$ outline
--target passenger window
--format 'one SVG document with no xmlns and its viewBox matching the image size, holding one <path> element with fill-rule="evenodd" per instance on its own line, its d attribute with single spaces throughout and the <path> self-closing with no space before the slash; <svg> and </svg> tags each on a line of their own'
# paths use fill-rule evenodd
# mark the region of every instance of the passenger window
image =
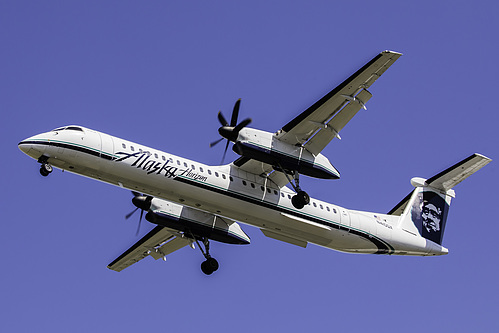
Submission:
<svg viewBox="0 0 499 333">
<path fill-rule="evenodd" d="M 245 187 L 247 184 L 245 180 L 243 180 L 242 183 Z M 253 184 L 252 183 L 252 185 L 253 185 Z"/>
<path fill-rule="evenodd" d="M 222 178 L 225 179 L 226 179 L 226 175 L 224 174 L 222 174 Z"/>
<path fill-rule="evenodd" d="M 233 177 L 231 176 L 229 176 L 230 181 L 233 181 Z"/>
<path fill-rule="evenodd" d="M 188 167 L 187 163 L 185 161 L 184 163 L 184 167 Z"/>
<path fill-rule="evenodd" d="M 203 168 L 201 166 L 200 168 L 200 172 L 203 172 Z"/>
<path fill-rule="evenodd" d="M 320 206 L 319 204 L 321 211 L 323 208 L 322 204 L 321 203 Z"/>
<path fill-rule="evenodd" d="M 194 170 L 195 170 L 195 166 L 193 165 L 191 165 L 191 169 Z"/>
<path fill-rule="evenodd" d="M 157 159 L 158 158 L 158 154 L 156 153 L 154 153 L 154 157 Z"/>
<path fill-rule="evenodd" d="M 271 193 L 271 189 L 267 188 L 267 192 L 270 193 Z"/>
<path fill-rule="evenodd" d="M 132 152 L 135 151 L 135 148 L 132 146 L 130 147 Z"/>
<path fill-rule="evenodd" d="M 209 168 L 208 170 L 208 174 L 211 175 L 212 175 L 212 172 Z"/>
<path fill-rule="evenodd" d="M 126 144 L 124 143 L 122 143 L 122 148 L 125 149 L 126 149 Z"/>
<path fill-rule="evenodd" d="M 278 195 L 278 194 L 277 190 L 274 190 L 274 194 L 277 195 Z"/>
<path fill-rule="evenodd" d="M 215 176 L 218 177 L 219 177 L 219 176 L 218 172 L 215 172 Z"/>
<path fill-rule="evenodd" d="M 255 188 L 255 184 L 253 183 L 251 183 L 251 187 L 254 188 Z"/>
</svg>

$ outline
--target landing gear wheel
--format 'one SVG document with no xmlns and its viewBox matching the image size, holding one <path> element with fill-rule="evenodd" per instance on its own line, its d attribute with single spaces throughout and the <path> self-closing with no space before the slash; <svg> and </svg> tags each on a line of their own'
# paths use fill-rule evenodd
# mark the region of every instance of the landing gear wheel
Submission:
<svg viewBox="0 0 499 333">
<path fill-rule="evenodd" d="M 201 264 L 201 269 L 204 274 L 209 275 L 218 270 L 219 266 L 219 264 L 217 260 L 212 257 L 211 256 L 209 252 L 210 247 L 209 240 L 207 237 L 201 237 L 200 239 L 196 238 L 189 230 L 189 232 L 191 235 L 192 239 L 194 239 L 206 260 Z M 205 250 L 204 251 L 199 241 L 200 240 L 201 240 L 203 245 L 204 245 Z"/>
<path fill-rule="evenodd" d="M 217 270 L 218 270 L 219 266 L 219 265 L 216 259 L 212 258 L 209 258 L 201 264 L 201 269 L 205 275 L 210 275 Z"/>
<path fill-rule="evenodd" d="M 42 164 L 40 170 L 40 174 L 45 177 L 49 175 L 53 170 L 52 166 L 49 164 Z"/>
<path fill-rule="evenodd" d="M 302 209 L 304 206 L 309 204 L 310 200 L 310 198 L 308 194 L 304 191 L 298 191 L 298 193 L 294 196 L 293 196 L 291 200 L 294 207 L 298 209 Z"/>
</svg>

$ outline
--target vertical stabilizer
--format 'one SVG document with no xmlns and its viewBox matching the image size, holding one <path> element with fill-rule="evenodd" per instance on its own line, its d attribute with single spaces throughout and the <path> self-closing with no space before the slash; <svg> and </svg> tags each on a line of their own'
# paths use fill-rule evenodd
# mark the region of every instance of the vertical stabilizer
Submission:
<svg viewBox="0 0 499 333">
<path fill-rule="evenodd" d="M 407 209 L 407 215 L 405 218 L 406 222 L 416 227 L 419 235 L 440 245 L 442 244 L 443 234 L 451 201 L 451 197 L 449 194 L 436 191 L 430 187 L 417 187 L 413 193 L 412 204 Z"/>
<path fill-rule="evenodd" d="M 428 179 L 418 178 L 412 178 L 411 183 L 416 189 L 397 205 L 389 214 L 401 216 L 400 221 L 400 227 L 408 232 L 419 235 L 441 246 L 448 213 L 451 201 L 456 196 L 453 187 L 489 163 L 492 160 L 480 154 L 474 154 L 436 175 Z"/>
</svg>

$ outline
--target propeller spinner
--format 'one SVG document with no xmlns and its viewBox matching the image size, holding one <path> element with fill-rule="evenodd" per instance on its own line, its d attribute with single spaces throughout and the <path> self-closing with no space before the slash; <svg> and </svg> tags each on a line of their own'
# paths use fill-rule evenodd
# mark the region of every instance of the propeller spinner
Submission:
<svg viewBox="0 0 499 333">
<path fill-rule="evenodd" d="M 251 118 L 247 118 L 242 121 L 237 125 L 237 122 L 241 100 L 242 99 L 238 99 L 235 104 L 233 110 L 230 123 L 227 122 L 221 111 L 218 114 L 218 120 L 222 126 L 218 130 L 219 134 L 223 137 L 215 141 L 210 144 L 210 148 L 213 147 L 224 139 L 228 140 L 227 141 L 222 160 L 222 164 L 223 164 L 230 141 L 235 142 L 238 136 L 241 129 L 247 126 L 252 122 Z"/>
</svg>

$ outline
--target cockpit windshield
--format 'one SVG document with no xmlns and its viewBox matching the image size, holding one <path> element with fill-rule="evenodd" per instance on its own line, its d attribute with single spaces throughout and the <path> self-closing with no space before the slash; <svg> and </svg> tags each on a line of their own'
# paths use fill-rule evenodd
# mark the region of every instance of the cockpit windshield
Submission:
<svg viewBox="0 0 499 333">
<path fill-rule="evenodd" d="M 83 132 L 83 129 L 81 127 L 75 126 L 66 126 L 68 127 L 63 127 L 57 128 L 51 131 L 53 132 L 57 132 L 65 130 L 71 130 Z"/>
</svg>

